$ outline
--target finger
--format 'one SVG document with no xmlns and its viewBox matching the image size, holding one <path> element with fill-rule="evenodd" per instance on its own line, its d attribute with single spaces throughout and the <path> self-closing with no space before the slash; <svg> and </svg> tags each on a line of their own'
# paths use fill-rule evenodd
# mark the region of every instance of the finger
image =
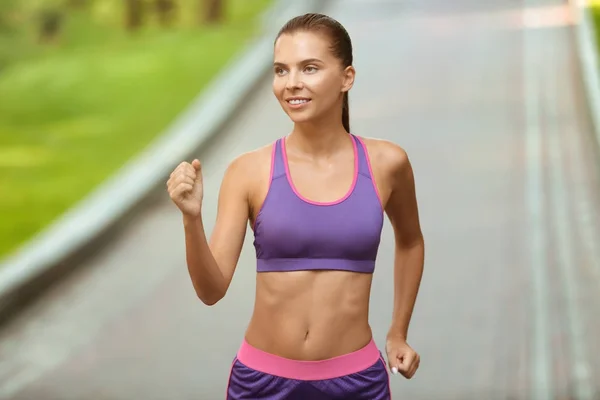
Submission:
<svg viewBox="0 0 600 400">
<path fill-rule="evenodd" d="M 395 375 L 396 374 L 398 373 L 398 365 L 399 363 L 395 352 L 392 352 L 388 351 L 387 353 L 388 365 L 389 370 L 390 368 L 391 373 Z"/>
<path fill-rule="evenodd" d="M 183 185 L 179 185 L 176 189 L 175 188 L 171 197 L 174 200 L 180 200 L 185 199 L 189 192 L 190 193 L 192 189 L 192 186 L 188 184 L 181 184 Z"/>
<path fill-rule="evenodd" d="M 186 183 L 182 183 L 177 186 L 174 189 L 172 193 L 171 197 L 176 198 L 182 197 L 183 195 L 192 191 L 193 187 L 191 184 Z"/>
<path fill-rule="evenodd" d="M 178 170 L 173 172 L 172 176 L 169 178 L 173 181 L 177 181 L 178 183 L 178 180 L 183 178 L 184 177 L 188 177 L 193 180 L 192 181 L 196 179 L 196 173 L 194 169 L 190 166 L 188 165 L 187 167 L 183 167 Z"/>
<path fill-rule="evenodd" d="M 411 373 L 411 377 L 415 375 L 420 365 L 420 359 L 416 359 L 418 360 L 414 363 Z"/>
<path fill-rule="evenodd" d="M 202 183 L 202 169 L 198 160 L 198 167 L 192 167 L 194 174 L 195 177 L 194 178 L 195 182 Z M 195 161 L 197 161 L 196 159 Z"/>
<path fill-rule="evenodd" d="M 193 186 L 195 180 L 191 177 L 186 175 L 180 175 L 170 179 L 168 185 L 169 188 L 175 188 L 180 184 L 185 183 L 189 184 Z"/>
<path fill-rule="evenodd" d="M 200 171 L 201 167 L 201 164 L 199 160 L 198 159 L 194 159 L 191 164 L 193 168 L 197 171 Z"/>
<path fill-rule="evenodd" d="M 177 165 L 177 166 L 172 172 L 170 175 L 170 177 L 176 176 L 183 168 L 185 168 L 188 163 L 186 162 L 181 162 L 181 163 Z"/>
<path fill-rule="evenodd" d="M 407 373 L 412 365 L 415 359 L 415 354 L 410 352 L 403 355 L 400 360 L 399 371 L 403 373 Z"/>
<path fill-rule="evenodd" d="M 415 364 L 406 374 L 406 379 L 412 379 L 413 375 L 414 377 L 417 372 L 417 368 Z"/>
<path fill-rule="evenodd" d="M 196 170 L 190 163 L 186 163 L 180 168 L 179 172 L 185 174 L 196 174 Z"/>
<path fill-rule="evenodd" d="M 409 379 L 413 377 L 419 365 L 420 361 L 420 360 L 417 354 L 413 359 L 413 360 L 408 366 L 408 368 L 405 376 Z"/>
<path fill-rule="evenodd" d="M 183 174 L 178 176 L 173 179 L 173 184 L 176 185 L 182 183 L 188 183 L 192 185 L 193 185 L 195 180 L 195 176 L 188 174 Z"/>
<path fill-rule="evenodd" d="M 419 362 L 417 359 L 411 366 L 407 374 L 407 378 L 410 379 L 414 376 L 419 366 Z"/>
</svg>

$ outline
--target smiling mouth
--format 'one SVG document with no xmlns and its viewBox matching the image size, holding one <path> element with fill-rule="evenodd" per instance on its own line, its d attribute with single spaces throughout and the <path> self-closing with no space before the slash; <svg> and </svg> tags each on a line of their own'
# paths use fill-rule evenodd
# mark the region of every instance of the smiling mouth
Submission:
<svg viewBox="0 0 600 400">
<path fill-rule="evenodd" d="M 305 104 L 311 101 L 310 99 L 291 99 L 286 101 L 292 105 L 298 105 Z"/>
</svg>

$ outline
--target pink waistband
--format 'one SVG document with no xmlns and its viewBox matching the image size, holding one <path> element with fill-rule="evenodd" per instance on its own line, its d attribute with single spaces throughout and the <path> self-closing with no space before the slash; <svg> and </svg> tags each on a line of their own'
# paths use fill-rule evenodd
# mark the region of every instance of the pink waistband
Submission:
<svg viewBox="0 0 600 400">
<path fill-rule="evenodd" d="M 308 361 L 296 360 L 285 358 L 265 352 L 254 347 L 244 340 L 237 354 L 237 358 L 241 363 L 254 370 L 272 375 L 290 379 L 307 380 L 316 380 L 331 379 L 362 371 L 374 365 L 381 357 L 381 355 L 373 339 L 364 347 L 354 352 L 329 359 L 314 361 Z"/>
</svg>

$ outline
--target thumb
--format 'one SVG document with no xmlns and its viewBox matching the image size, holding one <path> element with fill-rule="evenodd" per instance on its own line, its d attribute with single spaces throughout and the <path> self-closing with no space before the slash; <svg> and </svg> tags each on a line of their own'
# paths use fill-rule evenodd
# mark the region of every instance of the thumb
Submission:
<svg viewBox="0 0 600 400">
<path fill-rule="evenodd" d="M 198 159 L 194 159 L 191 164 L 195 170 L 196 171 L 195 182 L 202 182 L 202 177 L 201 164 L 199 160 Z"/>
<path fill-rule="evenodd" d="M 388 352 L 388 365 L 392 374 L 397 374 L 399 370 L 400 363 L 398 358 L 396 352 Z"/>
<path fill-rule="evenodd" d="M 199 160 L 198 159 L 194 159 L 191 164 L 194 168 L 196 171 L 200 171 L 201 167 L 201 164 Z"/>
</svg>

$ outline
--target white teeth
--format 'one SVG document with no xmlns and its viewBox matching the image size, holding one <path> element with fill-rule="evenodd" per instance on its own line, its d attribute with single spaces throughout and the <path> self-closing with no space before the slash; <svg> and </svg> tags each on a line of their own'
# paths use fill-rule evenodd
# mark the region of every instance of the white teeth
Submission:
<svg viewBox="0 0 600 400">
<path fill-rule="evenodd" d="M 295 105 L 302 104 L 308 102 L 308 100 L 302 99 L 294 99 L 289 101 L 290 104 Z"/>
</svg>

